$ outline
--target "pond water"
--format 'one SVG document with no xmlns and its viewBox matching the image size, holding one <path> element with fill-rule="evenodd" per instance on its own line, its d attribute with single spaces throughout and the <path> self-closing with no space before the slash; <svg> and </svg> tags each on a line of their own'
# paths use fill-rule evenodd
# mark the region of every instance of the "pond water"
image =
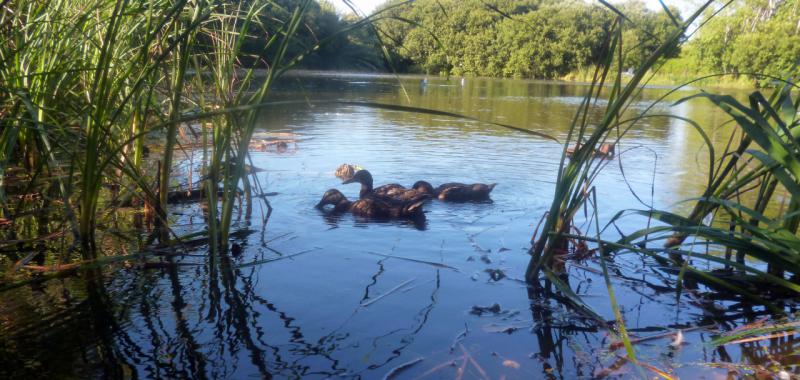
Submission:
<svg viewBox="0 0 800 380">
<path fill-rule="evenodd" d="M 639 377 L 642 373 L 622 359 L 625 349 L 611 349 L 614 338 L 594 322 L 563 306 L 557 298 L 533 293 L 523 282 L 532 232 L 550 203 L 562 146 L 552 141 L 487 123 L 360 106 L 318 103 L 268 108 L 263 112 L 260 131 L 297 133 L 297 144 L 280 151 L 252 152 L 253 165 L 266 170 L 257 175 L 275 209 L 265 231 L 237 237 L 242 253 L 211 260 L 205 247 L 165 261 L 177 263 L 149 269 L 114 267 L 98 272 L 33 284 L 0 294 L 0 377 L 244 378 L 548 378 Z M 706 343 L 717 334 L 766 315 L 762 308 L 692 293 L 676 298 L 674 276 L 650 260 L 631 253 L 618 255 L 609 263 L 616 294 L 630 332 L 637 337 L 663 336 L 636 344 L 637 357 L 646 364 L 681 378 L 725 378 L 733 366 L 767 363 L 771 353 L 796 350 L 798 345 L 762 343 L 715 347 Z M 433 108 L 538 131 L 563 140 L 587 86 L 574 84 L 510 80 L 429 78 L 423 87 L 420 77 L 329 75 L 285 77 L 273 99 L 360 101 Z M 709 162 L 700 135 L 676 119 L 654 118 L 640 122 L 623 140 L 596 183 L 601 221 L 608 221 L 618 210 L 654 206 L 682 210 L 689 206 L 674 203 L 700 194 Z M 396 182 L 407 185 L 421 179 L 437 184 L 451 181 L 498 183 L 489 202 L 452 204 L 433 201 L 425 205 L 426 222 L 369 222 L 346 215 L 332 218 L 313 207 L 326 189 L 337 187 L 350 199 L 358 198 L 358 185 L 342 185 L 332 172 L 342 163 L 356 163 L 370 170 L 377 184 Z M 598 263 L 592 259 L 568 264 L 571 288 L 608 321 L 614 319 Z M 682 92 L 655 106 L 653 113 L 686 116 L 706 126 L 718 126 L 728 119 L 708 104 L 698 100 L 671 107 L 673 101 L 691 92 Z M 174 218 L 178 233 L 202 229 L 202 211 L 196 204 L 177 207 Z M 640 112 L 666 91 L 650 88 L 632 108 Z M 706 130 L 716 145 L 725 146 L 731 126 Z M 622 231 L 641 228 L 646 220 L 631 218 L 617 224 Z M 682 328 L 686 343 L 671 347 L 671 334 Z M 257 214 L 249 228 L 261 231 L 261 219 Z"/>
</svg>

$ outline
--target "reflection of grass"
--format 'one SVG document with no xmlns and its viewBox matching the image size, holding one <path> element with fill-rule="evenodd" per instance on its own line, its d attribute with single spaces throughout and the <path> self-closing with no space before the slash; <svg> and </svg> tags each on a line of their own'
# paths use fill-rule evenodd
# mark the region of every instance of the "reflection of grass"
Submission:
<svg viewBox="0 0 800 380">
<path fill-rule="evenodd" d="M 754 73 L 737 75 L 729 73 L 722 74 L 711 72 L 701 72 L 694 69 L 698 66 L 691 58 L 681 57 L 667 59 L 658 67 L 649 69 L 646 75 L 648 77 L 647 85 L 656 86 L 679 86 L 691 81 L 694 88 L 717 89 L 740 89 L 751 90 L 766 83 L 761 75 Z M 582 82 L 591 81 L 593 68 L 589 67 L 574 71 L 563 77 L 564 80 Z M 632 77 L 631 73 L 626 73 L 623 77 L 623 83 L 627 83 Z"/>
<path fill-rule="evenodd" d="M 728 76 L 711 78 L 696 82 L 693 87 L 708 89 L 736 89 L 749 90 L 755 87 L 752 80 L 748 80 L 741 77 L 736 79 Z M 653 74 L 651 78 L 648 82 L 650 85 L 665 86 L 676 86 L 688 82 L 698 76 L 687 76 L 672 74 L 667 74 L 658 72 Z"/>
</svg>

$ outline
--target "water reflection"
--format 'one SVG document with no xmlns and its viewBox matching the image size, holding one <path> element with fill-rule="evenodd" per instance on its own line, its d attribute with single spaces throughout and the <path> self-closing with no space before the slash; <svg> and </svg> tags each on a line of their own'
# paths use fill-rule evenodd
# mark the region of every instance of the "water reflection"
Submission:
<svg viewBox="0 0 800 380">
<path fill-rule="evenodd" d="M 427 218 L 423 215 L 414 218 L 406 219 L 394 219 L 372 218 L 351 215 L 344 213 L 339 213 L 321 210 L 320 213 L 326 223 L 332 228 L 338 228 L 340 222 L 348 223 L 352 222 L 353 227 L 367 228 L 371 224 L 380 224 L 391 225 L 401 227 L 410 227 L 422 231 L 427 230 Z"/>
</svg>

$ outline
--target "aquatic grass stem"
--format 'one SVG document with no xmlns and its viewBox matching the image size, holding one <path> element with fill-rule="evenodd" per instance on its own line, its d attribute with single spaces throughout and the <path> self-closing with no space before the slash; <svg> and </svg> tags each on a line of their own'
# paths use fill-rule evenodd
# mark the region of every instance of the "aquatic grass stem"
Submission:
<svg viewBox="0 0 800 380">
<path fill-rule="evenodd" d="M 171 171 L 175 145 L 177 140 L 178 125 L 176 121 L 180 116 L 182 99 L 184 95 L 184 88 L 186 72 L 190 62 L 190 47 L 194 41 L 195 32 L 190 32 L 188 36 L 182 39 L 174 53 L 173 70 L 171 83 L 172 91 L 169 116 L 171 123 L 167 126 L 165 148 L 163 156 L 163 169 L 161 173 L 160 186 L 158 190 L 161 220 L 166 220 L 167 198 L 171 181 Z M 200 16 L 205 1 L 196 1 L 194 7 L 190 24 L 196 23 Z M 183 22 L 178 19 L 175 25 L 174 36 L 179 36 L 184 30 Z M 166 239 L 166 233 L 162 233 L 162 239 Z"/>
<path fill-rule="evenodd" d="M 257 112 L 251 109 L 243 118 L 240 134 L 238 147 L 229 158 L 235 160 L 236 165 L 231 170 L 231 175 L 226 177 L 223 183 L 223 191 L 222 208 L 220 216 L 220 243 L 226 248 L 232 220 L 233 208 L 239 182 L 244 178 L 245 170 L 244 166 L 250 139 L 254 132 Z M 304 0 L 295 9 L 291 18 L 284 29 L 283 38 L 280 43 L 274 59 L 268 71 L 267 78 L 255 94 L 248 99 L 248 104 L 258 104 L 263 102 L 282 64 L 292 37 L 300 25 L 300 21 L 312 0 Z"/>
<path fill-rule="evenodd" d="M 619 333 L 619 339 L 623 342 L 628 359 L 638 367 L 643 378 L 644 373 L 638 366 L 635 350 L 628 334 L 624 319 L 618 304 L 613 286 L 608 270 L 606 260 L 607 256 L 601 239 L 600 232 L 599 210 L 597 201 L 596 188 L 592 187 L 589 192 L 591 196 L 591 200 L 593 211 L 593 215 L 596 232 L 596 236 L 598 243 L 597 251 L 598 253 L 598 259 L 600 262 L 604 279 L 609 297 L 609 301 L 616 320 L 616 326 Z"/>
</svg>

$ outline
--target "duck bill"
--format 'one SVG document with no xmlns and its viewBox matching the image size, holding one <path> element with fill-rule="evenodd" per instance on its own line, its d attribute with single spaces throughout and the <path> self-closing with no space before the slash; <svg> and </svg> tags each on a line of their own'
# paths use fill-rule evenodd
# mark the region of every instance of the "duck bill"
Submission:
<svg viewBox="0 0 800 380">
<path fill-rule="evenodd" d="M 344 184 L 350 184 L 355 182 L 357 181 L 353 178 L 349 178 L 345 180 L 341 183 Z"/>
</svg>

